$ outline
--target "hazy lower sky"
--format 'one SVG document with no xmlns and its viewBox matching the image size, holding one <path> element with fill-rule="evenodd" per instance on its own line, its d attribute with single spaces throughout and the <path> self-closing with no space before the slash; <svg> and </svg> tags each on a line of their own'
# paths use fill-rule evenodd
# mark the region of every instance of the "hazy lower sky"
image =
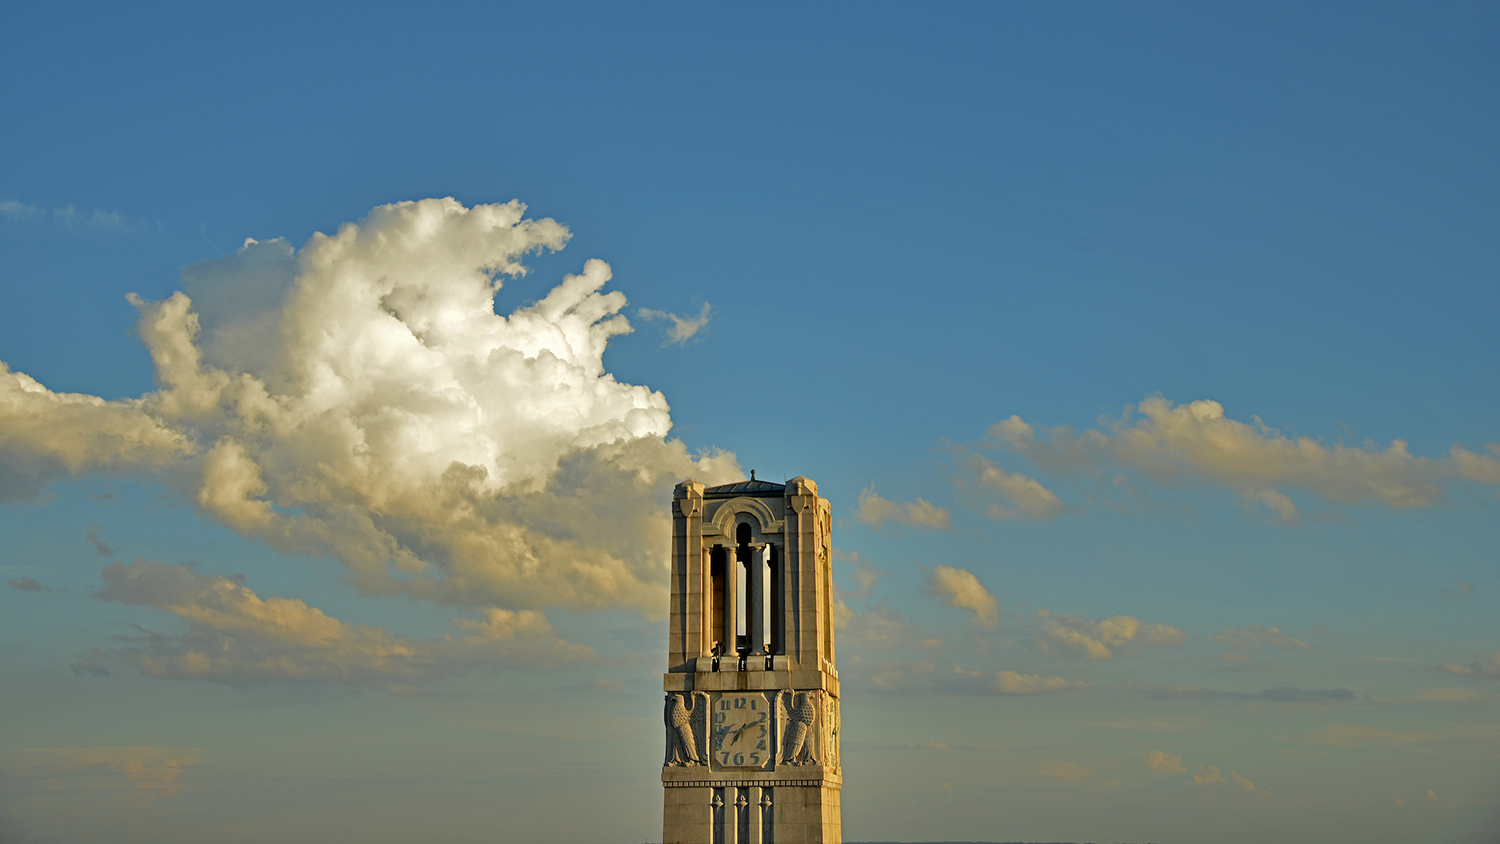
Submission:
<svg viewBox="0 0 1500 844">
<path fill-rule="evenodd" d="M 668 504 L 676 481 L 811 476 L 834 505 L 847 840 L 1491 843 L 1500 832 L 1500 293 L 1500 14 L 1494 4 L 1024 4 L 786 5 L 11 6 L 0 32 L 0 648 L 0 837 L 9 842 L 639 842 L 660 837 Z"/>
</svg>

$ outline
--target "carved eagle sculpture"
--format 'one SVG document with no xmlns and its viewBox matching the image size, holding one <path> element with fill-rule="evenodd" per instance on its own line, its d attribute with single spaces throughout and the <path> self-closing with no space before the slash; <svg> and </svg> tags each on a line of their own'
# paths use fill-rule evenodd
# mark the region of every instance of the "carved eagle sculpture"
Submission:
<svg viewBox="0 0 1500 844">
<path fill-rule="evenodd" d="M 783 760 L 794 765 L 819 764 L 813 755 L 814 747 L 813 725 L 816 718 L 817 710 L 810 693 L 804 692 L 794 694 L 788 691 L 783 693 L 783 698 L 790 695 L 796 703 L 788 709 L 788 720 L 783 755 Z"/>
<path fill-rule="evenodd" d="M 705 764 L 696 747 L 694 722 L 701 708 L 696 701 L 691 710 L 683 703 L 686 695 L 667 693 L 664 716 L 667 744 L 664 766 L 688 766 Z"/>
</svg>

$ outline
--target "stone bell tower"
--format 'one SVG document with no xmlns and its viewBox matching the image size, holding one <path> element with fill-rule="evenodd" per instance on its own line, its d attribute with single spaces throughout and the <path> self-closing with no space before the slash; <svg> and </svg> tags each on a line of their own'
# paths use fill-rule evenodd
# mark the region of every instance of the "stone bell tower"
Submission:
<svg viewBox="0 0 1500 844">
<path fill-rule="evenodd" d="M 754 479 L 709 488 L 688 479 L 674 489 L 668 667 L 665 676 L 664 844 L 803 844 L 841 841 L 839 731 L 839 685 L 834 656 L 830 505 L 811 480 L 800 476 L 782 485 Z"/>
</svg>

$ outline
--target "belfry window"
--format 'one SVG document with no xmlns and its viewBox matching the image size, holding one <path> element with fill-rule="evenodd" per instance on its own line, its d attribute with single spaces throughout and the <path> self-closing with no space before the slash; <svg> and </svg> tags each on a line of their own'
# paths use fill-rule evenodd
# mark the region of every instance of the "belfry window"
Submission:
<svg viewBox="0 0 1500 844">
<path fill-rule="evenodd" d="M 709 635 L 712 652 L 717 655 L 727 653 L 725 644 L 726 614 L 734 605 L 726 600 L 731 571 L 728 563 L 729 549 L 722 546 L 714 546 L 710 552 L 710 620 Z"/>
<path fill-rule="evenodd" d="M 746 654 L 752 650 L 755 624 L 758 619 L 757 610 L 753 602 L 755 590 L 758 585 L 753 569 L 758 562 L 755 558 L 754 550 L 751 545 L 752 529 L 748 524 L 741 522 L 736 529 L 736 555 L 741 567 L 738 571 L 736 605 L 745 620 L 745 632 L 736 637 L 736 651 L 741 654 Z"/>
</svg>

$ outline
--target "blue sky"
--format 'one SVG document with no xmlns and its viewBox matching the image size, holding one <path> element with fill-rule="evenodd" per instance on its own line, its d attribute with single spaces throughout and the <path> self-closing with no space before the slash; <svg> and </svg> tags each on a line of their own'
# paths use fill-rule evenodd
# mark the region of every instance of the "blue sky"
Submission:
<svg viewBox="0 0 1500 844">
<path fill-rule="evenodd" d="M 656 705 L 662 667 L 666 493 L 677 477 L 812 476 L 835 507 L 846 719 L 845 836 L 850 840 L 1150 840 L 1489 841 L 1500 824 L 1500 684 L 1497 333 L 1497 14 L 1488 5 L 859 5 L 725 11 L 683 6 L 14 7 L 0 31 L 0 282 L 9 306 L 0 310 L 0 524 L 3 828 L 15 840 L 649 841 L 660 834 Z M 527 266 L 504 277 L 488 318 L 480 262 Z M 538 305 L 572 274 L 572 322 Z M 191 373 L 170 353 L 187 342 L 205 357 Z M 257 406 L 243 391 L 253 380 L 279 399 Z"/>
</svg>

